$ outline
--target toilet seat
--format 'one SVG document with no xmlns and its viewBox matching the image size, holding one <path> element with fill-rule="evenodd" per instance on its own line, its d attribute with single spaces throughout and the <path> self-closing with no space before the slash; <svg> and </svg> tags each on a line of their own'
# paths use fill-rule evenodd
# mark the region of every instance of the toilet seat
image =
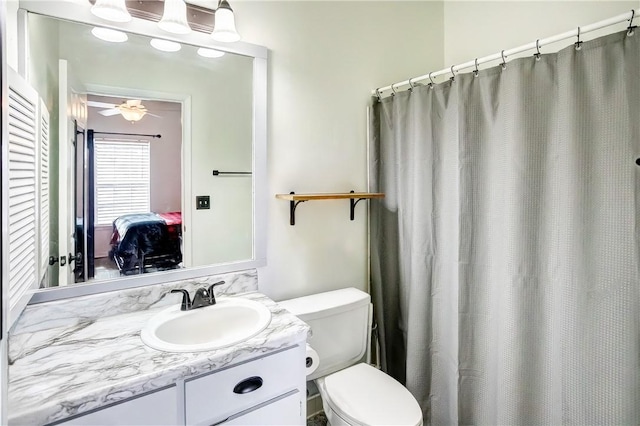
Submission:
<svg viewBox="0 0 640 426">
<path fill-rule="evenodd" d="M 318 382 L 324 402 L 342 419 L 352 425 L 380 425 L 413 426 L 422 425 L 422 412 L 416 400 L 407 389 L 394 379 L 383 372 L 365 363 L 360 363 L 327 376 Z"/>
</svg>

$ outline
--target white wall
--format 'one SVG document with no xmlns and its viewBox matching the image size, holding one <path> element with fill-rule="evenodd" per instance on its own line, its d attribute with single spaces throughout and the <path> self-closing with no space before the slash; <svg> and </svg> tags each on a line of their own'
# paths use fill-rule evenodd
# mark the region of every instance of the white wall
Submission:
<svg viewBox="0 0 640 426">
<path fill-rule="evenodd" d="M 621 14 L 640 6 L 640 0 L 632 1 L 497 1 L 493 2 L 481 1 L 446 1 L 444 8 L 444 52 L 445 66 L 453 65 L 522 45 L 540 39 L 557 34 Z M 612 28 L 625 29 L 629 22 L 581 36 L 581 40 L 587 40 L 613 32 Z M 577 41 L 573 39 L 545 46 L 541 49 L 542 53 L 554 52 Z M 532 56 L 532 51 L 518 56 Z M 633 22 L 638 25 L 640 19 Z"/>
<path fill-rule="evenodd" d="M 7 65 L 18 71 L 18 20 L 17 13 L 19 4 L 18 0 L 4 0 L 6 11 L 6 18 L 5 22 L 6 30 L 6 57 Z"/>
<path fill-rule="evenodd" d="M 49 113 L 50 118 L 49 173 L 49 184 L 50 192 L 49 196 L 50 224 L 49 234 L 50 240 L 49 255 L 58 256 L 64 254 L 59 252 L 58 238 L 59 234 L 58 224 L 59 196 L 59 151 L 58 147 L 59 129 L 59 104 L 58 100 L 59 74 L 59 63 L 58 26 L 55 21 L 35 15 L 31 17 L 33 24 L 29 26 L 29 38 L 34 42 L 29 44 L 28 59 L 29 65 L 25 78 L 36 90 L 42 99 Z M 49 286 L 56 286 L 58 282 L 57 264 L 49 269 Z M 17 33 L 8 41 L 17 43 Z M 17 28 L 17 16 L 13 15 L 16 20 L 13 25 Z M 12 3 L 17 6 L 17 1 Z"/>
<path fill-rule="evenodd" d="M 259 270 L 260 290 L 277 300 L 351 286 L 363 289 L 367 288 L 367 226 L 365 201 L 357 206 L 355 222 L 349 221 L 349 201 L 311 201 L 299 205 L 296 212 L 296 226 L 289 226 L 289 202 L 275 199 L 275 193 L 363 191 L 367 189 L 366 154 L 366 108 L 370 101 L 371 89 L 410 77 L 443 64 L 443 5 L 438 2 L 271 2 L 236 2 L 231 4 L 236 12 L 238 30 L 246 41 L 269 47 L 268 164 L 269 187 L 268 266 Z"/>
</svg>

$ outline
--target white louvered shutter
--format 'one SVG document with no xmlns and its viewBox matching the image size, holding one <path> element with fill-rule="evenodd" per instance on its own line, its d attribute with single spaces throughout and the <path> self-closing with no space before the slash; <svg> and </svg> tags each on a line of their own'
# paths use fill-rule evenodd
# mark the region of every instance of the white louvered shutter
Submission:
<svg viewBox="0 0 640 426">
<path fill-rule="evenodd" d="M 49 231 L 50 215 L 49 205 L 50 193 L 49 161 L 50 143 L 50 118 L 49 113 L 43 101 L 40 101 L 40 112 L 39 145 L 40 149 L 39 156 L 39 194 L 40 206 L 39 213 L 40 245 L 39 256 L 40 260 L 39 267 L 38 283 L 40 283 L 46 274 L 48 268 L 49 246 L 49 239 L 50 235 Z"/>
<path fill-rule="evenodd" d="M 33 290 L 37 285 L 36 206 L 36 163 L 39 95 L 28 83 L 13 70 L 9 68 L 8 132 L 9 136 L 8 151 L 8 178 L 9 194 L 8 198 L 9 246 L 8 272 L 9 278 L 9 326 L 11 326 L 28 302 Z"/>
</svg>

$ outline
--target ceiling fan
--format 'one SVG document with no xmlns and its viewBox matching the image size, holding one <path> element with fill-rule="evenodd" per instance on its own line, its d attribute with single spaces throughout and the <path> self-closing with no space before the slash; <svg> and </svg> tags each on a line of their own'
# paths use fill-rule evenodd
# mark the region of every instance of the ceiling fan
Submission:
<svg viewBox="0 0 640 426">
<path fill-rule="evenodd" d="M 135 100 L 127 100 L 119 105 L 93 101 L 88 101 L 87 105 L 91 107 L 106 108 L 98 113 L 104 116 L 111 116 L 121 114 L 126 120 L 134 122 L 141 120 L 146 115 L 157 117 L 161 117 L 160 116 L 150 113 L 142 103 L 142 101 L 134 99 Z"/>
</svg>

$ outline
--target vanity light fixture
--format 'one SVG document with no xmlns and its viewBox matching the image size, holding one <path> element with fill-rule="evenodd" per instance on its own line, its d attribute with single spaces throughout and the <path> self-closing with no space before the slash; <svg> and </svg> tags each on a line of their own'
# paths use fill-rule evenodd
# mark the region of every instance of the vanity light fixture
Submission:
<svg viewBox="0 0 640 426">
<path fill-rule="evenodd" d="M 127 22 L 131 20 L 131 16 L 128 11 L 124 0 L 96 0 L 95 4 L 91 8 L 91 13 L 103 19 L 114 22 Z"/>
<path fill-rule="evenodd" d="M 166 40 L 154 38 L 150 40 L 150 45 L 158 50 L 166 52 L 176 52 L 181 49 L 181 45 L 175 42 Z"/>
<path fill-rule="evenodd" d="M 235 25 L 235 21 L 234 14 L 227 0 L 219 0 L 218 7 L 215 11 L 214 16 L 214 28 L 211 35 L 214 40 L 222 42 L 234 42 L 238 41 L 242 38 L 237 31 Z"/>
<path fill-rule="evenodd" d="M 187 34 L 192 32 L 187 19 L 187 6 L 184 0 L 164 0 L 164 11 L 162 19 L 158 22 L 158 26 L 162 29 L 168 32 L 178 34 Z"/>
<path fill-rule="evenodd" d="M 99 27 L 95 27 L 90 31 L 94 36 L 104 41 L 117 43 L 126 42 L 128 38 L 127 34 L 123 32 L 111 29 Z"/>
<path fill-rule="evenodd" d="M 200 48 L 197 50 L 197 54 L 203 57 L 208 58 L 218 58 L 224 56 L 225 52 L 219 51 L 219 50 L 204 48 Z"/>
</svg>

